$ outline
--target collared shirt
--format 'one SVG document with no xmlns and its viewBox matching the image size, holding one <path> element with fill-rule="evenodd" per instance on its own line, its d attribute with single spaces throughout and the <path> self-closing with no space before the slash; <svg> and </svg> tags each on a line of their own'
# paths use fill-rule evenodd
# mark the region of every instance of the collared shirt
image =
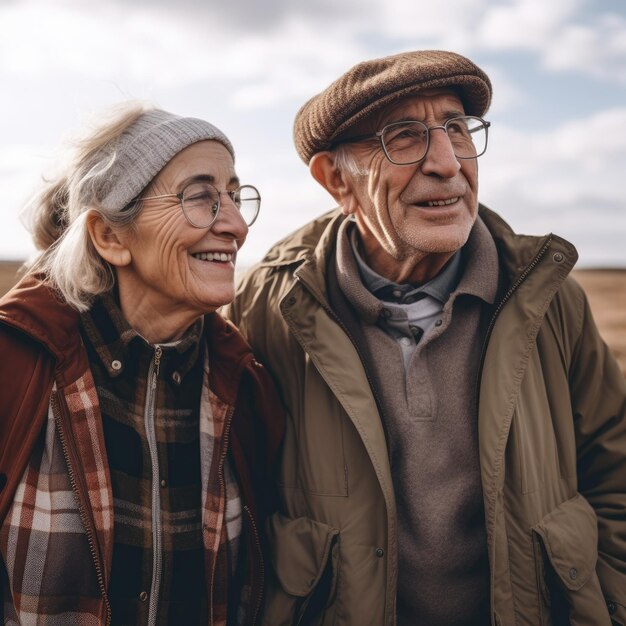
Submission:
<svg viewBox="0 0 626 626">
<path fill-rule="evenodd" d="M 441 271 L 431 280 L 417 287 L 407 283 L 398 284 L 378 274 L 366 264 L 358 250 L 356 230 L 349 222 L 346 226 L 346 234 L 364 287 L 383 303 L 378 321 L 380 326 L 397 341 L 402 351 L 404 362 L 406 367 L 418 343 L 436 327 L 441 325 L 443 308 L 457 284 L 461 273 L 461 250 L 456 252 Z"/>
<path fill-rule="evenodd" d="M 202 523 L 201 439 L 200 418 L 206 349 L 202 341 L 202 319 L 198 320 L 178 342 L 152 346 L 129 326 L 112 297 L 97 299 L 91 310 L 82 316 L 82 330 L 100 402 L 114 501 L 114 543 L 111 576 L 108 592 L 112 609 L 112 625 L 147 624 L 156 618 L 156 624 L 183 624 L 208 623 L 208 613 Z M 231 572 L 236 563 L 241 517 L 226 506 Z M 236 485 L 227 462 L 227 498 L 239 500 Z"/>
</svg>

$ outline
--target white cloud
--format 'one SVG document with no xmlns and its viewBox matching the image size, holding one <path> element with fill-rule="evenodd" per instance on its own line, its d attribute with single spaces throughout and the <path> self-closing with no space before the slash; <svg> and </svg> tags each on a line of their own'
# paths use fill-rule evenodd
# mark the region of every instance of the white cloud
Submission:
<svg viewBox="0 0 626 626">
<path fill-rule="evenodd" d="M 447 0 L 438 4 L 428 0 L 355 0 L 296 3 L 285 0 L 235 3 L 225 6 L 186 0 L 173 4 L 164 0 L 114 0 L 104 3 L 93 0 L 27 0 L 0 3 L 0 79 L 5 97 L 0 103 L 0 126 L 6 143 L 0 154 L 0 183 L 4 191 L 0 256 L 14 256 L 12 250 L 27 249 L 27 233 L 17 226 L 11 231 L 17 208 L 33 188 L 43 168 L 42 153 L 88 109 L 93 111 L 127 94 L 155 101 L 174 111 L 208 117 L 226 130 L 237 148 L 239 175 L 260 187 L 264 198 L 262 218 L 252 231 L 242 258 L 254 261 L 271 242 L 334 204 L 311 178 L 291 146 L 291 125 L 296 108 L 359 60 L 421 47 L 449 48 L 478 58 L 494 82 L 494 105 L 489 117 L 497 119 L 489 151 L 481 163 L 482 197 L 527 232 L 564 228 L 583 241 L 584 256 L 592 258 L 586 242 L 598 237 L 607 242 L 605 255 L 618 255 L 626 265 L 622 243 L 615 243 L 615 230 L 625 233 L 622 180 L 626 165 L 626 115 L 621 107 L 562 125 L 548 132 L 516 127 L 512 115 L 531 100 L 538 117 L 544 104 L 563 107 L 564 117 L 571 116 L 568 103 L 544 102 L 512 82 L 521 69 L 506 66 L 512 58 L 519 62 L 519 52 L 531 53 L 537 62 L 522 68 L 529 82 L 539 66 L 558 78 L 566 70 L 584 83 L 584 75 L 626 85 L 626 17 L 597 6 L 592 14 L 584 12 L 590 0 Z"/>
<path fill-rule="evenodd" d="M 449 0 L 445 2 L 433 2 L 429 0 L 388 0 L 378 5 L 381 13 L 380 20 L 371 25 L 384 31 L 387 36 L 397 39 L 410 39 L 416 47 L 447 47 L 462 51 L 473 41 L 472 33 L 481 18 L 487 4 L 487 0 Z"/>
<path fill-rule="evenodd" d="M 512 2 L 489 7 L 481 20 L 479 30 L 480 35 L 478 39 L 485 48 L 542 51 L 549 43 L 565 22 L 575 16 L 578 3 L 574 0 L 552 0 L 548 2 L 541 0 L 516 0 Z"/>
<path fill-rule="evenodd" d="M 626 236 L 626 203 L 623 192 L 623 180 L 626 169 L 626 108 L 617 108 L 600 112 L 590 117 L 566 123 L 547 133 L 510 127 L 499 128 L 493 132 L 488 153 L 481 162 L 481 197 L 486 203 L 504 214 L 519 231 L 534 233 L 553 231 L 571 238 L 579 248 L 582 264 L 608 264 L 622 258 L 621 265 L 625 264 L 621 244 L 618 248 L 618 239 Z"/>
<path fill-rule="evenodd" d="M 586 73 L 596 78 L 618 82 L 626 85 L 626 19 L 616 15 L 606 15 L 597 17 L 590 25 L 575 24 L 566 26 L 546 49 L 544 60 L 546 67 L 553 71 L 561 71 L 566 70 Z"/>
<path fill-rule="evenodd" d="M 3 145 L 0 151 L 0 187 L 3 191 L 2 198 L 2 207 L 0 211 L 2 226 L 0 230 L 0 258 L 23 259 L 35 252 L 35 248 L 31 241 L 30 234 L 23 222 L 22 208 L 30 197 L 38 184 L 42 179 L 42 173 L 49 173 L 53 165 L 53 154 L 51 150 L 40 144 L 21 144 L 19 145 Z"/>
</svg>

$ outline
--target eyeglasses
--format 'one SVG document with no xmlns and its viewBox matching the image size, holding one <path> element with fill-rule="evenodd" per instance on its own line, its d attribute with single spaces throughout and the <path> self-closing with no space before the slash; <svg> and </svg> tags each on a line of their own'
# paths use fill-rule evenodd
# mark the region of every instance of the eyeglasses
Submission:
<svg viewBox="0 0 626 626">
<path fill-rule="evenodd" d="M 217 219 L 221 205 L 221 194 L 225 193 L 237 208 L 247 225 L 251 226 L 257 218 L 259 213 L 261 198 L 258 190 L 253 185 L 243 185 L 232 191 L 227 190 L 220 193 L 212 184 L 205 182 L 193 182 L 184 188 L 179 194 L 165 194 L 137 198 L 138 202 L 171 197 L 179 198 L 184 216 L 191 225 L 197 228 L 209 228 Z"/>
<path fill-rule="evenodd" d="M 459 159 L 469 159 L 476 158 L 485 153 L 487 146 L 489 122 L 475 116 L 459 116 L 448 119 L 444 124 L 430 127 L 419 121 L 401 121 L 388 124 L 376 133 L 361 135 L 337 141 L 335 145 L 357 142 L 374 139 L 379 139 L 387 159 L 392 163 L 398 165 L 408 165 L 420 162 L 425 158 L 429 148 L 430 140 L 430 134 L 433 130 L 440 129 L 444 131 L 450 140 L 455 156 Z"/>
</svg>

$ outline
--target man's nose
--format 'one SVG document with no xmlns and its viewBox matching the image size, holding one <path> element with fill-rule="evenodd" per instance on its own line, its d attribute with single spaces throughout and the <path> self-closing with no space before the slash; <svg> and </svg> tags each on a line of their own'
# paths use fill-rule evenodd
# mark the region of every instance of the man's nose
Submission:
<svg viewBox="0 0 626 626">
<path fill-rule="evenodd" d="M 452 178 L 458 173 L 461 167 L 460 163 L 454 153 L 453 147 L 443 126 L 438 126 L 430 129 L 429 147 L 421 166 L 422 172 L 428 175 L 435 175 L 445 178 Z"/>
</svg>

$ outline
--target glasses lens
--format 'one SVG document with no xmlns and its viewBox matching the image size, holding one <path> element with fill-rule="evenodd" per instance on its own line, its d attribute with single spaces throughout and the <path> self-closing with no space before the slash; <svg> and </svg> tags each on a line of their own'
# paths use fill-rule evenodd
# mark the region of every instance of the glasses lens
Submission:
<svg viewBox="0 0 626 626">
<path fill-rule="evenodd" d="M 481 155 L 485 152 L 487 143 L 487 130 L 485 122 L 480 118 L 469 116 L 464 116 L 448 120 L 445 125 L 447 133 L 455 154 L 459 158 L 474 158 Z"/>
<path fill-rule="evenodd" d="M 261 198 L 258 190 L 253 185 L 243 185 L 236 190 L 233 197 L 233 201 L 239 209 L 242 216 L 247 225 L 250 226 L 254 223 L 259 213 Z"/>
<path fill-rule="evenodd" d="M 212 185 L 208 183 L 193 183 L 184 189 L 182 201 L 183 210 L 188 221 L 194 226 L 201 228 L 207 228 L 216 220 L 219 210 L 219 194 L 216 188 Z"/>
<path fill-rule="evenodd" d="M 384 149 L 391 162 L 398 164 L 405 164 L 414 163 L 422 159 L 426 153 L 428 138 L 428 130 L 426 126 L 420 122 L 415 121 L 393 123 L 383 128 L 381 137 Z"/>
</svg>

